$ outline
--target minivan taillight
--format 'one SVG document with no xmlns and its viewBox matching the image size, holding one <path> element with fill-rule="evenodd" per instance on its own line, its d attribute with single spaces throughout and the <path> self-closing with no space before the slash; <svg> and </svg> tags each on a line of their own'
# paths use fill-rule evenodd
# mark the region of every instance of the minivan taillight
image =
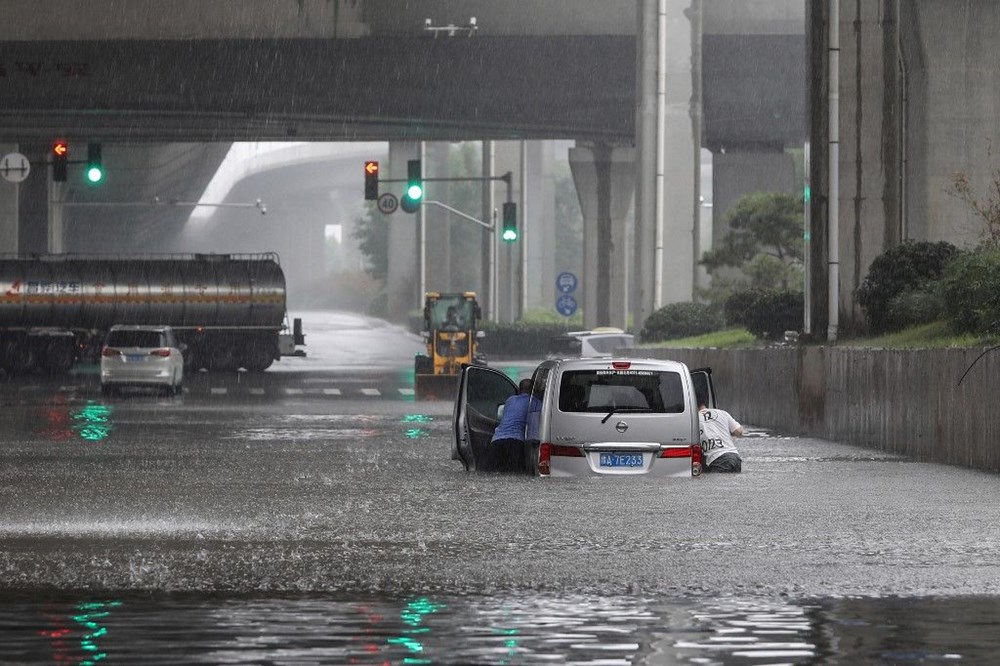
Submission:
<svg viewBox="0 0 1000 666">
<path fill-rule="evenodd" d="M 548 476 L 551 470 L 550 461 L 552 444 L 545 442 L 540 444 L 539 450 L 538 473 L 542 476 Z"/>
<path fill-rule="evenodd" d="M 121 355 L 121 351 L 117 349 L 106 346 L 104 346 L 101 353 L 102 357 L 112 357 Z"/>
<path fill-rule="evenodd" d="M 683 446 L 681 447 L 672 447 L 666 448 L 661 451 L 660 458 L 681 458 L 692 457 L 692 446 Z"/>
<path fill-rule="evenodd" d="M 701 474 L 702 470 L 702 453 L 700 445 L 695 444 L 690 446 L 672 447 L 663 449 L 660 454 L 659 458 L 691 458 L 691 467 L 693 476 L 697 476 Z"/>
<path fill-rule="evenodd" d="M 170 349 L 166 348 L 161 348 L 150 351 L 150 355 L 154 356 L 163 357 L 170 357 Z"/>
</svg>

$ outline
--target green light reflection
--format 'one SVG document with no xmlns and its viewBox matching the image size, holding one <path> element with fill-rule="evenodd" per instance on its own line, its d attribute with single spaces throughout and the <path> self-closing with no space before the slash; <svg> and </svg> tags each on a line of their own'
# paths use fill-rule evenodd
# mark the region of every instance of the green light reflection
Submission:
<svg viewBox="0 0 1000 666">
<path fill-rule="evenodd" d="M 403 636 L 387 638 L 387 644 L 402 646 L 415 655 L 421 654 L 424 650 L 423 643 L 414 636 L 431 632 L 430 627 L 421 626 L 426 616 L 439 611 L 446 606 L 430 600 L 424 597 L 409 601 L 400 614 L 402 621 L 410 627 Z M 426 658 L 414 656 L 407 656 L 403 658 L 403 664 L 429 664 L 433 661 Z"/>
<path fill-rule="evenodd" d="M 112 429 L 110 418 L 112 413 L 111 406 L 90 400 L 85 405 L 70 415 L 74 423 L 72 428 L 81 439 L 94 442 L 101 441 L 108 437 Z"/>
<path fill-rule="evenodd" d="M 121 601 L 91 601 L 78 603 L 74 609 L 80 613 L 71 617 L 73 621 L 83 626 L 87 631 L 80 639 L 80 649 L 89 655 L 79 661 L 80 666 L 94 666 L 108 658 L 108 653 L 100 651 L 96 639 L 106 636 L 108 632 L 108 628 L 95 621 L 110 616 L 111 610 L 122 605 Z"/>
</svg>

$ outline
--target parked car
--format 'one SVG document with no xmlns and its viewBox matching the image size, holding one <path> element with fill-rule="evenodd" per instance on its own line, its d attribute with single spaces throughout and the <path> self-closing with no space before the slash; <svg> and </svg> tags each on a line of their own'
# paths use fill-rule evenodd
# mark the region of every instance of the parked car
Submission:
<svg viewBox="0 0 1000 666">
<path fill-rule="evenodd" d="M 100 372 L 102 393 L 108 395 L 116 388 L 129 385 L 162 388 L 169 393 L 178 394 L 182 391 L 184 362 L 181 345 L 177 341 L 173 330 L 167 326 L 116 325 L 111 327 L 105 339 L 101 354 Z"/>
<path fill-rule="evenodd" d="M 621 349 L 634 348 L 634 335 L 625 333 L 622 329 L 607 327 L 602 327 L 591 330 L 571 331 L 551 338 L 547 358 L 562 358 L 577 357 L 586 358 L 611 355 Z"/>
<path fill-rule="evenodd" d="M 671 360 L 609 358 L 544 360 L 533 372 L 533 391 L 539 405 L 529 415 L 523 450 L 525 472 L 541 476 L 628 475 L 647 474 L 666 477 L 689 477 L 701 474 L 701 453 L 695 387 L 703 385 L 712 407 L 716 402 L 710 367 L 690 370 L 685 364 Z M 452 459 L 461 461 L 468 470 L 482 469 L 485 453 L 500 418 L 504 401 L 517 392 L 517 386 L 507 375 L 490 367 L 463 366 L 454 410 Z"/>
</svg>

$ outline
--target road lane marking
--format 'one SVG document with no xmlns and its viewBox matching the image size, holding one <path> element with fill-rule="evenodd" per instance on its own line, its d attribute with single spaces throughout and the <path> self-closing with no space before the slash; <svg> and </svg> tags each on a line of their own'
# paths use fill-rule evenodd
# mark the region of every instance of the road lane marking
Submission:
<svg viewBox="0 0 1000 666">
<path fill-rule="evenodd" d="M 361 393 L 368 396 L 380 396 L 381 392 L 376 388 L 362 388 Z"/>
<path fill-rule="evenodd" d="M 249 388 L 249 393 L 253 395 L 264 395 L 266 391 L 262 388 Z"/>
<path fill-rule="evenodd" d="M 324 395 L 338 396 L 341 395 L 341 390 L 338 388 L 324 388 L 322 391 Z"/>
<path fill-rule="evenodd" d="M 297 388 L 286 388 L 285 391 L 287 395 L 303 395 L 305 390 Z"/>
<path fill-rule="evenodd" d="M 412 388 L 399 388 L 398 390 L 400 394 L 407 396 L 411 396 L 414 395 L 414 389 Z"/>
<path fill-rule="evenodd" d="M 224 387 L 211 387 L 210 391 L 212 395 L 225 395 L 228 393 L 228 389 Z"/>
</svg>

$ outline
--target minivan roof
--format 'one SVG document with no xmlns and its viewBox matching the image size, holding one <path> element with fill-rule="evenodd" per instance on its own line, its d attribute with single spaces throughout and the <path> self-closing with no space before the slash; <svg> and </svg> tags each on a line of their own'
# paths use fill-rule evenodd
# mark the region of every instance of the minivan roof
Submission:
<svg viewBox="0 0 1000 666">
<path fill-rule="evenodd" d="M 642 369 L 656 368 L 666 370 L 681 371 L 687 367 L 683 362 L 665 359 L 641 358 L 617 358 L 609 356 L 601 357 L 572 358 L 553 359 L 545 363 L 553 363 L 555 367 L 561 370 L 574 370 L 600 368 L 621 367 L 625 364 L 624 368 L 631 367 L 638 367 Z"/>
</svg>

